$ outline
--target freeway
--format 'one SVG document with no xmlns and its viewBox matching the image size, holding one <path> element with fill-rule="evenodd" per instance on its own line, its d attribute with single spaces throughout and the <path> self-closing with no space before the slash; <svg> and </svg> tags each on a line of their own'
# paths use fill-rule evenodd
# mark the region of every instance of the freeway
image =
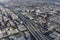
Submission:
<svg viewBox="0 0 60 40">
<path fill-rule="evenodd" d="M 9 7 L 7 7 L 3 6 L 3 7 L 8 9 L 12 11 L 14 13 L 19 16 L 19 17 L 24 23 L 24 24 L 29 31 L 35 38 L 37 40 L 50 40 L 43 35 L 45 34 L 42 34 L 40 30 L 38 30 L 36 25 L 34 25 L 28 20 L 20 13 L 14 10 Z"/>
</svg>

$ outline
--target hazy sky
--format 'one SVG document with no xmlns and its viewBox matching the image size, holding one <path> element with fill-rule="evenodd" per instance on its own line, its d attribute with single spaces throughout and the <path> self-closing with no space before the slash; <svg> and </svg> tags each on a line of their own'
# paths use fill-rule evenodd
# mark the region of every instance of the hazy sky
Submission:
<svg viewBox="0 0 60 40">
<path fill-rule="evenodd" d="M 10 0 L 8 0 L 0 0 L 0 2 L 6 2 Z"/>
<path fill-rule="evenodd" d="M 42 1 L 53 2 L 59 2 L 60 4 L 60 0 L 26 0 L 29 1 Z M 0 0 L 0 2 L 7 2 L 11 0 L 9 0 Z M 22 1 L 27 1 L 25 0 L 19 0 Z"/>
</svg>

